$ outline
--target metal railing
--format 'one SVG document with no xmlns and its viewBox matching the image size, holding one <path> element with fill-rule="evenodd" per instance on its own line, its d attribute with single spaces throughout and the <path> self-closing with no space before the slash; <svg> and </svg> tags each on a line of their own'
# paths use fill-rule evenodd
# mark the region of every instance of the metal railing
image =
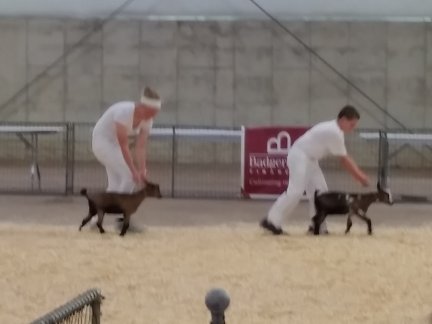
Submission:
<svg viewBox="0 0 432 324">
<path fill-rule="evenodd" d="M 102 295 L 98 289 L 90 289 L 85 292 L 43 316 L 31 322 L 31 324 L 55 324 L 70 323 L 97 324 L 101 324 L 101 304 L 104 297 Z"/>
<path fill-rule="evenodd" d="M 2 179 L 0 186 L 0 193 L 39 194 L 77 194 L 82 187 L 93 189 L 102 189 L 106 187 L 105 169 L 95 158 L 91 149 L 91 135 L 94 123 L 22 123 L 4 124 L 0 124 L 0 172 Z M 156 126 L 152 129 L 148 152 L 148 162 L 149 178 L 159 183 L 164 196 L 171 197 L 216 198 L 241 198 L 241 128 L 214 128 L 167 126 Z M 389 185 L 397 198 L 423 200 L 431 190 L 428 175 L 432 173 L 432 150 L 428 138 L 418 134 L 430 134 L 432 140 L 432 130 L 415 131 L 408 136 L 385 136 L 396 132 L 364 129 L 345 137 L 348 151 L 373 180 L 389 181 Z M 336 159 L 328 158 L 320 163 L 330 189 L 339 190 L 361 190 L 358 184 L 342 169 Z M 418 135 L 414 141 L 410 138 L 414 135 Z"/>
</svg>

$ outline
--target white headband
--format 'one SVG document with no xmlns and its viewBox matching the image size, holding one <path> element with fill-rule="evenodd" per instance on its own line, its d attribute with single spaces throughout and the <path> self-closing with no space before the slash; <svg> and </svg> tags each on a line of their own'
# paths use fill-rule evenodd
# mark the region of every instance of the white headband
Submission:
<svg viewBox="0 0 432 324">
<path fill-rule="evenodd" d="M 147 105 L 153 108 L 160 110 L 161 108 L 161 100 L 159 99 L 152 99 L 147 97 L 143 95 L 142 94 L 140 102 L 143 104 Z"/>
</svg>

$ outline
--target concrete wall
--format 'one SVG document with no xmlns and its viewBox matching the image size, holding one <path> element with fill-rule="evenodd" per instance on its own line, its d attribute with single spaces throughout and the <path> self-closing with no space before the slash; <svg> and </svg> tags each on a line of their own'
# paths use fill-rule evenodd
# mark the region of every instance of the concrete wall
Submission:
<svg viewBox="0 0 432 324">
<path fill-rule="evenodd" d="M 361 128 L 399 127 L 397 123 L 372 104 L 292 38 L 272 23 L 256 21 L 218 22 L 160 22 L 121 20 L 113 21 L 87 39 L 67 58 L 59 60 L 53 68 L 12 100 L 13 95 L 94 28 L 96 22 L 67 19 L 13 19 L 1 18 L 0 23 L 0 40 L 3 45 L 0 51 L 0 120 L 44 122 L 57 121 L 94 122 L 110 104 L 118 100 L 137 100 L 141 86 L 147 83 L 157 88 L 164 98 L 163 109 L 155 124 L 233 127 L 243 125 L 310 125 L 324 119 L 333 118 L 343 104 L 351 103 L 359 107 L 362 113 Z M 409 128 L 432 128 L 432 29 L 430 24 L 423 23 L 357 22 L 299 22 L 286 22 L 287 27 L 374 100 L 380 106 Z M 205 142 L 180 144 L 178 156 L 180 161 L 224 162 L 239 161 L 239 148 L 235 145 L 211 145 Z M 363 166 L 377 166 L 376 143 L 356 142 L 348 148 Z M 77 132 L 77 159 L 93 159 L 89 144 L 91 128 L 83 127 L 81 132 Z M 1 157 L 22 159 L 24 152 L 19 149 L 23 144 L 2 135 Z M 395 161 L 402 166 L 429 166 L 429 163 L 409 149 L 402 152 Z M 170 144 L 157 142 L 152 155 L 155 160 L 170 160 Z M 55 139 L 55 145 L 47 137 L 41 147 L 48 147 L 40 157 L 48 159 L 58 153 L 54 146 L 61 150 L 61 139 Z M 430 151 L 421 149 L 423 153 L 430 157 Z"/>
<path fill-rule="evenodd" d="M 83 43 L 73 54 L 62 60 L 48 73 L 0 111 L 1 120 L 38 121 L 94 121 L 109 104 L 117 100 L 137 99 L 141 85 L 150 84 L 160 90 L 165 102 L 158 124 L 225 126 L 276 124 L 308 125 L 335 115 L 343 104 L 352 103 L 359 106 L 363 113 L 362 127 L 398 126 L 395 123 L 310 54 L 297 42 L 272 23 L 253 21 L 225 22 L 159 22 L 118 20 L 110 23 Z M 432 27 L 427 23 L 315 22 L 286 22 L 287 26 L 324 58 L 406 126 L 420 128 L 432 126 Z M 4 19 L 0 20 L 0 39 L 3 45 L 0 54 L 0 105 L 6 103 L 9 98 L 74 44 L 94 26 L 92 21 L 40 19 Z"/>
</svg>

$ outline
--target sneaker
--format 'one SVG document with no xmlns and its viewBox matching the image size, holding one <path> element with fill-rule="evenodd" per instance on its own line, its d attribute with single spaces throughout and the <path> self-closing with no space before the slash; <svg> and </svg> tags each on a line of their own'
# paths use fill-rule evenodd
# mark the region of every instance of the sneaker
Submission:
<svg viewBox="0 0 432 324">
<path fill-rule="evenodd" d="M 271 232 L 275 235 L 278 235 L 285 234 L 285 233 L 282 229 L 275 226 L 271 223 L 265 218 L 260 222 L 260 226 L 265 229 Z"/>
</svg>

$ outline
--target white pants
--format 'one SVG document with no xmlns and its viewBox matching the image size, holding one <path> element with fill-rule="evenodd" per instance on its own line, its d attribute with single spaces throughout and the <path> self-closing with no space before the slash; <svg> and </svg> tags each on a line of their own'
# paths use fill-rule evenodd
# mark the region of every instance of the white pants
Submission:
<svg viewBox="0 0 432 324">
<path fill-rule="evenodd" d="M 109 141 L 102 137 L 94 136 L 92 142 L 92 150 L 98 161 L 105 166 L 107 175 L 108 185 L 106 191 L 109 192 L 132 193 L 135 189 L 135 184 L 133 180 L 132 174 L 125 160 L 118 144 Z"/>
<path fill-rule="evenodd" d="M 268 220 L 277 227 L 281 228 L 285 217 L 289 217 L 298 204 L 305 190 L 309 203 L 309 215 L 311 219 L 315 214 L 314 197 L 314 193 L 316 189 L 320 191 L 327 191 L 328 189 L 324 176 L 317 161 L 311 159 L 307 156 L 301 150 L 294 147 L 289 152 L 288 157 L 289 179 L 287 190 L 281 194 L 271 208 L 268 214 Z M 320 231 L 326 230 L 326 224 L 324 220 L 321 226 Z"/>
</svg>

